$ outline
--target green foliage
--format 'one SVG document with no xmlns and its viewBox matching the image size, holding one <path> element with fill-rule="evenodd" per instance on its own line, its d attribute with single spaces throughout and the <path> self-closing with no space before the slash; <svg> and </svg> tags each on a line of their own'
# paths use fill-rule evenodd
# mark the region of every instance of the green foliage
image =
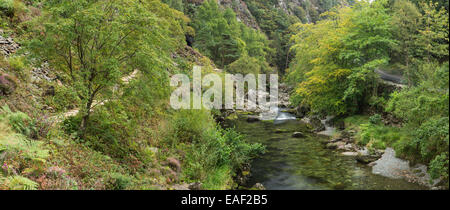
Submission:
<svg viewBox="0 0 450 210">
<path fill-rule="evenodd" d="M 183 0 L 162 0 L 162 2 L 167 4 L 172 8 L 177 10 L 183 12 L 184 8 L 184 4 Z"/>
<path fill-rule="evenodd" d="M 291 83 L 298 86 L 296 92 L 293 97 L 302 103 L 310 106 L 313 112 L 339 115 L 355 113 L 367 104 L 373 93 L 376 86 L 376 76 L 373 69 L 387 62 L 389 49 L 392 44 L 391 35 L 390 18 L 384 3 L 379 1 L 372 3 L 362 1 L 357 3 L 352 7 L 337 7 L 335 11 L 322 14 L 327 18 L 314 24 L 300 24 L 296 25 L 297 34 L 292 37 L 295 43 L 292 49 L 297 54 L 290 69 L 287 80 Z"/>
<path fill-rule="evenodd" d="M 299 21 L 297 17 L 289 15 L 279 8 L 277 8 L 279 2 L 268 1 L 264 1 L 246 0 L 246 2 L 250 11 L 255 18 L 258 24 L 261 29 L 268 37 L 271 41 L 270 46 L 276 52 L 272 52 L 268 62 L 277 67 L 280 72 L 284 72 L 284 70 L 287 66 L 289 57 L 288 50 L 289 52 L 289 42 L 290 34 L 289 27 L 294 23 Z"/>
<path fill-rule="evenodd" d="M 225 172 L 230 175 L 234 173 L 243 163 L 247 163 L 250 159 L 256 156 L 264 150 L 263 146 L 259 144 L 250 144 L 246 143 L 241 135 L 232 130 L 224 130 L 216 126 L 212 119 L 206 111 L 200 110 L 181 110 L 174 113 L 172 127 L 167 139 L 167 144 L 186 150 L 186 158 L 183 164 L 185 166 L 183 172 L 187 180 L 195 180 L 214 179 L 213 177 L 218 176 L 223 177 Z"/>
<path fill-rule="evenodd" d="M 35 21 L 36 38 L 29 44 L 34 53 L 58 70 L 58 74 L 75 90 L 80 102 L 82 119 L 80 129 L 80 136 L 84 135 L 94 101 L 101 98 L 108 98 L 113 87 L 122 84 L 121 78 L 138 69 L 154 81 L 164 81 L 165 69 L 170 63 L 170 51 L 175 49 L 184 37 L 184 33 L 180 24 L 183 22 L 181 15 L 157 0 L 141 1 L 134 0 L 129 1 L 51 1 L 46 4 L 48 13 Z"/>
<path fill-rule="evenodd" d="M 448 44 L 449 40 L 448 35 L 448 12 L 444 8 L 438 9 L 437 3 L 430 2 L 422 2 L 416 6 L 408 0 L 403 0 L 399 1 L 395 1 L 392 6 L 392 22 L 397 44 L 394 48 L 393 60 L 404 73 L 409 85 L 416 85 L 420 83 L 426 73 L 421 71 L 421 68 L 424 63 L 431 63 L 448 61 Z"/>
<path fill-rule="evenodd" d="M 237 60 L 226 67 L 225 70 L 230 73 L 236 74 L 240 73 L 241 74 L 256 74 L 254 75 L 265 73 L 271 73 L 271 67 L 265 61 L 261 61 L 255 58 L 247 56 L 248 55 L 243 55 Z"/>
<path fill-rule="evenodd" d="M 216 1 L 208 0 L 198 7 L 192 24 L 196 32 L 194 46 L 200 50 L 204 54 L 213 60 L 218 66 L 223 67 L 239 59 L 244 54 L 246 54 L 256 58 L 261 61 L 264 61 L 268 50 L 269 52 L 267 38 L 262 34 L 257 31 L 246 26 L 236 20 L 236 15 L 230 8 L 223 10 L 220 8 Z"/>
<path fill-rule="evenodd" d="M 32 137 L 36 132 L 36 128 L 33 121 L 32 120 L 28 115 L 22 112 L 12 112 L 9 107 L 6 105 L 0 108 L 0 120 L 5 119 L 8 121 L 10 126 L 17 132 L 29 137 Z"/>
<path fill-rule="evenodd" d="M 435 65 L 427 65 L 423 72 L 427 72 L 428 77 L 423 77 L 421 84 L 415 87 L 412 87 L 403 91 L 393 93 L 387 105 L 386 110 L 393 113 L 397 116 L 404 119 L 414 126 L 420 126 L 428 120 L 433 118 L 436 116 L 444 117 L 449 115 L 449 94 L 448 92 L 449 84 L 448 74 L 449 70 L 448 63 L 436 68 Z"/>
<path fill-rule="evenodd" d="M 439 155 L 434 159 L 430 162 L 430 173 L 431 177 L 435 179 L 438 178 L 442 178 L 445 180 L 449 180 L 448 179 L 449 161 L 449 153 L 447 152 Z M 448 185 L 448 181 L 447 181 L 447 185 Z"/>
<path fill-rule="evenodd" d="M 52 107 L 57 111 L 62 111 L 71 109 L 75 108 L 74 105 L 78 104 L 81 102 L 77 95 L 75 90 L 73 90 L 73 87 L 67 86 L 62 86 L 56 85 L 55 88 L 55 94 L 54 96 L 50 96 L 46 98 L 45 99 L 48 106 Z"/>
<path fill-rule="evenodd" d="M 0 0 L 0 10 L 2 14 L 3 15 L 7 16 L 11 16 L 14 15 L 14 0 Z"/>
<path fill-rule="evenodd" d="M 423 160 L 426 162 L 433 160 L 436 156 L 448 151 L 449 143 L 449 120 L 448 116 L 437 119 L 431 119 L 419 127 L 419 129 L 414 132 L 414 139 L 410 144 L 417 145 Z"/>
<path fill-rule="evenodd" d="M 132 183 L 133 178 L 129 176 L 123 174 L 117 173 L 111 173 L 106 181 L 106 187 L 107 189 L 116 190 L 124 190 L 128 188 Z"/>
<path fill-rule="evenodd" d="M 38 184 L 35 182 L 29 179 L 22 176 L 17 176 L 17 175 L 15 176 L 11 176 L 7 178 L 8 188 L 11 190 L 37 190 Z"/>
<path fill-rule="evenodd" d="M 439 9 L 438 10 L 437 3 L 429 2 L 421 2 L 420 5 L 423 12 L 423 17 L 420 24 L 419 35 L 417 39 L 417 43 L 419 47 L 419 54 L 423 55 L 427 61 L 432 61 L 436 59 L 440 61 L 447 60 L 448 62 L 449 54 L 448 50 L 449 36 L 448 11 L 443 8 Z"/>
<path fill-rule="evenodd" d="M 380 124 L 382 119 L 381 115 L 377 114 L 372 115 L 369 119 L 369 122 L 374 125 Z"/>
<path fill-rule="evenodd" d="M 7 59 L 9 66 L 9 70 L 15 73 L 21 80 L 26 81 L 27 81 L 28 77 L 27 66 L 25 63 L 24 57 L 20 56 L 13 56 Z"/>
<path fill-rule="evenodd" d="M 392 145 L 401 140 L 406 139 L 410 140 L 411 138 L 406 131 L 399 128 L 392 127 L 381 125 L 376 125 L 371 123 L 369 124 L 360 124 L 359 127 L 360 130 L 358 138 L 358 143 L 365 146 L 369 148 L 381 149 L 385 149 L 387 146 Z"/>
<path fill-rule="evenodd" d="M 27 139 L 27 137 L 19 133 L 17 133 L 12 129 L 13 125 L 17 125 L 16 121 L 12 122 L 7 118 L 11 116 L 4 116 L 4 110 L 0 117 L 0 159 L 2 163 L 2 174 L 7 178 L 3 180 L 0 179 L 0 185 L 6 185 L 7 189 L 20 190 L 31 190 L 37 188 L 37 184 L 34 182 L 22 176 L 17 176 L 17 174 L 32 176 L 40 176 L 44 171 L 46 162 L 50 155 L 48 149 L 42 141 L 32 140 Z"/>
<path fill-rule="evenodd" d="M 388 126 L 381 123 L 374 123 L 370 121 L 379 122 L 379 118 L 376 113 L 376 115 L 370 117 L 361 115 L 356 115 L 349 117 L 345 118 L 346 129 L 351 130 L 357 131 L 356 139 L 358 144 L 366 146 L 370 149 L 384 149 L 389 146 L 394 147 L 395 150 L 403 156 L 412 157 L 412 152 L 407 151 L 405 143 L 408 144 L 412 138 L 410 129 L 404 128 L 400 128 Z"/>
<path fill-rule="evenodd" d="M 410 67 L 412 61 L 411 60 L 416 53 L 415 50 L 417 32 L 419 25 L 421 15 L 417 7 L 412 3 L 406 0 L 395 1 L 393 7 L 392 22 L 393 26 L 395 38 L 397 42 L 394 48 L 395 51 L 393 56 L 393 61 L 397 61 L 401 63 L 400 67 L 404 73 L 409 79 L 413 78 L 414 73 Z M 409 81 L 410 84 L 413 81 Z"/>
<path fill-rule="evenodd" d="M 232 175 L 233 175 L 229 168 L 225 166 L 223 166 L 210 172 L 204 182 L 202 186 L 204 189 L 211 190 L 226 190 L 231 188 L 232 179 Z"/>
<path fill-rule="evenodd" d="M 3 148 L 20 156 L 20 158 L 30 161 L 29 165 L 33 161 L 41 162 L 45 162 L 45 160 L 49 155 L 49 151 L 45 147 L 43 142 L 35 140 L 29 140 L 24 136 L 20 134 L 17 134 L 9 130 L 9 126 L 4 126 L 3 121 L 0 127 L 2 134 L 2 138 L 0 138 L 0 147 Z"/>
</svg>

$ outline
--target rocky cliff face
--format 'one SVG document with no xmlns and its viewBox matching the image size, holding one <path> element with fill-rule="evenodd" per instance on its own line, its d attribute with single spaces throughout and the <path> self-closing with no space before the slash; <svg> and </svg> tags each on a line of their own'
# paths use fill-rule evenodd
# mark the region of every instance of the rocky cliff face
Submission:
<svg viewBox="0 0 450 210">
<path fill-rule="evenodd" d="M 347 0 L 261 0 L 259 1 L 269 7 L 279 9 L 285 13 L 289 15 L 294 16 L 298 18 L 305 23 L 309 23 L 314 22 L 318 20 L 320 14 L 339 4 L 346 4 Z M 249 9 L 247 5 L 251 0 L 216 0 L 220 5 L 225 8 L 232 8 L 236 14 L 238 21 L 242 22 L 248 26 L 255 29 L 260 29 L 258 22 L 255 17 Z M 201 4 L 204 0 L 187 0 L 188 3 L 197 5 Z"/>
<path fill-rule="evenodd" d="M 244 0 L 218 0 L 218 3 L 224 7 L 228 8 L 232 8 L 236 14 L 238 21 L 242 22 L 248 26 L 252 28 L 260 30 L 256 20 L 249 10 Z"/>
<path fill-rule="evenodd" d="M 278 3 L 277 7 L 281 9 L 286 13 L 290 15 L 297 16 L 301 21 L 305 23 L 309 23 L 314 22 L 318 20 L 320 14 L 331 9 L 332 8 L 337 5 L 347 5 L 348 1 L 344 0 L 277 0 Z"/>
</svg>

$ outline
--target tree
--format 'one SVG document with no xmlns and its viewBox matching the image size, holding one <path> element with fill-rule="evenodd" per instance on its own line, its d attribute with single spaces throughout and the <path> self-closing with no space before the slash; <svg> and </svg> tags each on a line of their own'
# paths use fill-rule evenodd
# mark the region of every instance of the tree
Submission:
<svg viewBox="0 0 450 210">
<path fill-rule="evenodd" d="M 288 80 L 298 86 L 294 98 L 311 107 L 313 112 L 341 115 L 354 113 L 362 109 L 376 88 L 376 76 L 373 70 L 378 66 L 387 62 L 389 50 L 393 43 L 391 36 L 390 19 L 383 1 L 372 2 L 363 1 L 358 3 L 353 7 L 342 7 L 324 14 L 325 19 L 313 24 L 301 24 L 296 26 L 298 32 L 292 38 L 295 43 L 292 50 L 297 54 L 289 71 Z"/>
<path fill-rule="evenodd" d="M 169 62 L 169 53 L 175 46 L 176 36 L 183 33 L 176 13 L 166 5 L 157 0 L 142 1 L 138 0 L 122 0 L 112 1 L 100 0 L 96 1 L 88 0 L 72 1 L 48 1 L 49 12 L 39 19 L 37 25 L 42 26 L 36 28 L 37 38 L 31 43 L 31 47 L 40 58 L 49 62 L 65 82 L 72 87 L 82 101 L 80 114 L 82 118 L 80 126 L 80 135 L 83 136 L 95 101 L 102 97 L 106 100 L 111 96 L 112 88 L 122 83 L 122 78 L 137 69 L 141 71 L 145 76 L 153 78 L 160 78 L 164 76 L 165 72 L 157 72 Z"/>
<path fill-rule="evenodd" d="M 406 77 L 408 80 L 408 82 L 411 86 L 414 73 L 414 68 L 410 68 L 411 58 L 415 56 L 417 47 L 416 42 L 421 15 L 421 14 L 415 5 L 407 0 L 400 0 L 394 2 L 392 20 L 394 35 L 396 39 L 397 43 L 394 49 L 395 51 L 395 57 L 399 58 L 402 65 L 402 70 L 406 73 Z"/>
<path fill-rule="evenodd" d="M 420 26 L 418 40 L 417 40 L 419 47 L 419 54 L 424 55 L 425 59 L 429 61 L 437 60 L 442 62 L 449 59 L 448 49 L 449 41 L 449 33 L 448 12 L 444 8 L 438 9 L 437 3 L 427 2 L 429 3 L 421 2 L 421 8 L 424 14 Z"/>
<path fill-rule="evenodd" d="M 268 51 L 269 51 L 267 38 L 262 34 L 255 30 L 237 21 L 235 13 L 230 8 L 222 10 L 215 0 L 208 0 L 198 7 L 192 24 L 196 32 L 194 47 L 198 48 L 201 52 L 209 57 L 220 67 L 224 67 L 232 63 L 240 58 L 245 53 L 252 57 L 256 57 L 260 60 L 265 60 Z"/>
</svg>

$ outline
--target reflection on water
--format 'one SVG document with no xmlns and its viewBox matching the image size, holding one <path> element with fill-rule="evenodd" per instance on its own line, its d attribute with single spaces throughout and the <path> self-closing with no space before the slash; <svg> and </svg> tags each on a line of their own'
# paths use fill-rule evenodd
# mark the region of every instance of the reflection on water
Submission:
<svg viewBox="0 0 450 210">
<path fill-rule="evenodd" d="M 391 179 L 373 174 L 368 166 L 359 164 L 351 157 L 340 156 L 337 152 L 325 149 L 320 142 L 324 137 L 309 133 L 305 123 L 298 120 L 279 120 L 253 123 L 249 123 L 242 119 L 228 122 L 229 126 L 233 126 L 239 131 L 247 136 L 247 140 L 251 142 L 258 142 L 266 145 L 267 149 L 266 153 L 261 157 L 252 163 L 252 176 L 248 184 L 250 187 L 256 183 L 262 183 L 268 189 L 274 190 L 323 189 L 426 189 L 421 186 L 397 179 Z M 294 131 L 301 131 L 306 134 L 307 138 L 292 138 L 291 136 Z M 275 132 L 282 130 L 284 132 Z"/>
</svg>

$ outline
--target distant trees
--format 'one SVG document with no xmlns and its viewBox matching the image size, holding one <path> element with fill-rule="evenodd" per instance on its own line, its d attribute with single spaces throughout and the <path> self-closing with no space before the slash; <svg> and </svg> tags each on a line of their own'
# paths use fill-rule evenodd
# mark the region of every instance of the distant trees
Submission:
<svg viewBox="0 0 450 210">
<path fill-rule="evenodd" d="M 266 37 L 257 31 L 244 25 L 244 24 L 237 21 L 235 13 L 229 8 L 224 10 L 220 8 L 216 1 L 208 0 L 198 7 L 194 18 L 192 24 L 196 32 L 194 47 L 198 48 L 201 52 L 209 57 L 220 67 L 224 67 L 239 59 L 242 55 L 246 54 L 259 60 L 265 60 L 268 49 L 268 42 Z"/>
<path fill-rule="evenodd" d="M 394 49 L 395 51 L 394 60 L 396 56 L 400 61 L 403 70 L 406 74 L 408 78 L 412 78 L 412 72 L 407 70 L 411 69 L 410 68 L 411 60 L 416 54 L 415 49 L 415 43 L 421 15 L 419 11 L 414 4 L 406 0 L 400 0 L 394 2 L 393 9 L 392 21 L 393 25 L 393 31 L 394 35 L 397 40 L 397 44 Z M 408 82 L 411 83 L 411 81 Z"/>
<path fill-rule="evenodd" d="M 448 14 L 444 8 L 438 9 L 438 4 L 430 2 L 421 2 L 419 7 L 407 0 L 400 0 L 394 2 L 392 6 L 392 17 L 393 31 L 396 42 L 392 63 L 397 63 L 404 73 L 409 85 L 416 85 L 420 83 L 419 78 L 421 73 L 419 67 L 423 61 L 427 62 L 442 61 L 448 60 Z"/>
</svg>

